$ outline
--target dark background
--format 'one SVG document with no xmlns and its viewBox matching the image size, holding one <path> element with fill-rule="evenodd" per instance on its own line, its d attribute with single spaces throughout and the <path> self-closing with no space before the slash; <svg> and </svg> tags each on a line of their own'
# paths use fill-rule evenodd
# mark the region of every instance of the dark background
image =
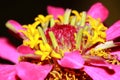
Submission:
<svg viewBox="0 0 120 80">
<path fill-rule="evenodd" d="M 33 22 L 35 17 L 39 14 L 42 14 L 47 15 L 47 11 L 46 9 L 47 5 L 51 5 L 65 8 L 69 8 L 78 10 L 79 12 L 85 10 L 87 11 L 91 5 L 95 3 L 96 2 L 102 2 L 109 10 L 110 14 L 108 18 L 105 22 L 105 24 L 107 24 L 109 26 L 119 19 L 120 19 L 120 8 L 119 3 L 120 5 L 120 0 L 1 0 L 0 3 L 0 36 L 4 36 L 14 40 L 13 36 L 11 34 L 10 35 L 8 31 L 5 27 L 5 22 L 10 19 L 12 19 L 16 20 L 22 24 L 26 24 L 31 23 Z M 16 38 L 15 41 L 17 42 Z"/>
</svg>

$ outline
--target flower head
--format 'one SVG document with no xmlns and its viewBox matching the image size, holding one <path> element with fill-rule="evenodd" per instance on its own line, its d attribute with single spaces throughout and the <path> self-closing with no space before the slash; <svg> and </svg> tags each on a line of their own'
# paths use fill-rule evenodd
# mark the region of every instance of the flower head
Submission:
<svg viewBox="0 0 120 80">
<path fill-rule="evenodd" d="M 103 21 L 107 18 L 108 14 L 108 10 L 100 3 L 97 3 L 92 6 L 88 12 L 84 11 L 79 13 L 75 10 L 67 9 L 64 11 L 64 9 L 59 8 L 64 14 L 63 13 L 59 13 L 59 17 L 54 11 L 54 10 L 58 9 L 56 8 L 49 6 L 48 9 L 52 9 L 53 8 L 53 10 L 48 10 L 49 14 L 51 15 L 44 16 L 40 14 L 35 18 L 35 22 L 31 24 L 27 25 L 23 25 L 21 29 L 18 30 L 19 33 L 22 34 L 23 40 L 23 44 L 18 47 L 18 50 L 20 54 L 19 59 L 20 63 L 16 65 L 16 73 L 20 79 L 25 80 L 27 79 L 32 80 L 36 79 L 37 80 L 50 79 L 54 80 L 59 79 L 72 80 L 81 79 L 88 80 L 86 79 L 92 80 L 90 79 L 99 80 L 107 80 L 107 77 L 110 77 L 111 80 L 114 80 L 119 75 L 118 68 L 120 63 L 118 59 L 115 55 L 111 54 L 112 50 L 112 48 L 115 48 L 119 46 L 119 44 L 113 40 L 119 36 L 119 35 L 116 36 L 111 38 L 107 37 L 109 32 L 110 32 L 108 28 L 101 22 Z M 37 75 L 33 75 L 29 72 L 33 72 Z M 42 74 L 43 74 L 42 78 L 38 76 Z M 6 25 L 11 28 L 11 25 Z M 98 72 L 98 71 L 103 73 L 104 74 L 98 73 Z M 98 9 L 97 11 L 96 7 L 97 5 Z M 28 68 L 30 67 L 31 69 Z M 12 70 L 14 69 L 13 67 Z M 113 72 L 108 72 L 111 71 Z M 25 75 L 27 74 L 28 76 Z"/>
</svg>

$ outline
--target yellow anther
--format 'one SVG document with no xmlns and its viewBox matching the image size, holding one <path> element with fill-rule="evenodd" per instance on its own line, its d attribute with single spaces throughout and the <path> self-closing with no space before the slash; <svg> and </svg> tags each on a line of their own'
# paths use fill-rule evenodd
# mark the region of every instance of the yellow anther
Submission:
<svg viewBox="0 0 120 80">
<path fill-rule="evenodd" d="M 61 24 L 60 20 L 55 20 L 55 23 L 60 24 Z"/>
<path fill-rule="evenodd" d="M 50 19 L 54 17 L 51 15 L 47 15 L 46 17 L 40 14 L 41 15 L 37 15 L 39 16 L 35 18 L 35 21 L 40 23 L 44 30 L 46 30 L 46 29 L 48 26 Z"/>
<path fill-rule="evenodd" d="M 40 23 L 41 22 L 37 21 L 32 24 L 32 25 L 35 30 L 36 28 Z"/>
<path fill-rule="evenodd" d="M 43 52 L 43 54 L 41 58 L 42 62 L 44 60 L 48 57 L 49 57 L 50 52 Z"/>
<path fill-rule="evenodd" d="M 35 18 L 35 21 L 42 20 L 40 21 L 44 21 L 44 17 L 45 18 L 42 14 L 39 14 L 38 17 Z"/>
<path fill-rule="evenodd" d="M 72 9 L 72 13 L 76 16 L 78 22 L 80 20 L 81 18 L 81 17 L 78 12 L 79 11 L 73 10 Z"/>
<path fill-rule="evenodd" d="M 62 79 L 62 74 L 61 74 L 57 71 L 53 71 L 49 73 L 52 74 L 54 77 L 55 78 L 59 79 L 57 80 Z"/>
<path fill-rule="evenodd" d="M 103 57 L 103 58 L 107 59 L 109 57 L 109 53 L 107 51 L 100 49 L 96 50 L 92 49 L 90 51 L 90 55 L 95 56 Z"/>
<path fill-rule="evenodd" d="M 52 17 L 53 19 L 53 15 L 47 15 L 46 17 L 46 21 L 49 21 Z"/>
<path fill-rule="evenodd" d="M 39 50 L 35 52 L 35 54 L 41 56 L 41 61 L 45 60 L 45 59 L 49 58 L 49 56 L 50 52 L 43 52 Z"/>
<path fill-rule="evenodd" d="M 49 44 L 45 44 L 46 50 L 47 51 L 49 52 L 53 50 L 52 49 Z"/>
<path fill-rule="evenodd" d="M 46 48 L 44 44 L 40 44 L 39 46 L 41 51 L 46 51 Z"/>
<path fill-rule="evenodd" d="M 62 58 L 62 55 L 58 53 L 57 53 L 54 51 L 51 52 L 51 57 L 58 58 Z"/>
</svg>

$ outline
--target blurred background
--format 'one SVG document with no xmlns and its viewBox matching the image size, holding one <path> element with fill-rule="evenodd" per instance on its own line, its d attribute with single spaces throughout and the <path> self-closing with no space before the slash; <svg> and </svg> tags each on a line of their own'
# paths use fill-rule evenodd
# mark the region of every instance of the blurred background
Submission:
<svg viewBox="0 0 120 80">
<path fill-rule="evenodd" d="M 90 7 L 93 4 L 97 2 L 102 2 L 108 9 L 110 13 L 109 16 L 105 22 L 105 24 L 107 24 L 109 26 L 119 19 L 120 19 L 120 5 L 119 7 L 120 0 L 1 0 L 0 3 L 0 37 L 4 36 L 10 38 L 10 40 L 14 43 L 16 42 L 19 46 L 19 40 L 18 40 L 11 35 L 5 27 L 5 22 L 10 19 L 13 19 L 21 23 L 22 24 L 28 24 L 33 22 L 35 17 L 39 14 L 42 14 L 47 15 L 47 12 L 46 7 L 49 5 L 60 7 L 67 8 L 75 9 L 80 12 L 84 10 L 85 11 L 87 11 Z"/>
</svg>

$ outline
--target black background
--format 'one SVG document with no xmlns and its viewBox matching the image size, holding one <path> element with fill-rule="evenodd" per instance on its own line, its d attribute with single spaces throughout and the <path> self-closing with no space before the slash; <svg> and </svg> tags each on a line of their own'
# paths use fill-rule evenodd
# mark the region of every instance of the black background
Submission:
<svg viewBox="0 0 120 80">
<path fill-rule="evenodd" d="M 69 8 L 78 10 L 79 12 L 84 10 L 87 11 L 91 5 L 95 3 L 96 2 L 101 2 L 108 8 L 110 13 L 108 18 L 105 22 L 105 24 L 107 24 L 109 26 L 119 19 L 120 19 L 120 8 L 119 3 L 120 5 L 120 0 L 1 0 L 0 3 L 0 37 L 4 36 L 10 38 L 11 40 L 12 41 L 18 43 L 19 41 L 10 34 L 9 33 L 7 29 L 5 27 L 5 22 L 10 19 L 12 19 L 16 20 L 22 24 L 28 24 L 33 22 L 35 17 L 39 14 L 42 14 L 47 15 L 47 12 L 46 7 L 49 5 L 61 7 L 65 8 Z"/>
</svg>

